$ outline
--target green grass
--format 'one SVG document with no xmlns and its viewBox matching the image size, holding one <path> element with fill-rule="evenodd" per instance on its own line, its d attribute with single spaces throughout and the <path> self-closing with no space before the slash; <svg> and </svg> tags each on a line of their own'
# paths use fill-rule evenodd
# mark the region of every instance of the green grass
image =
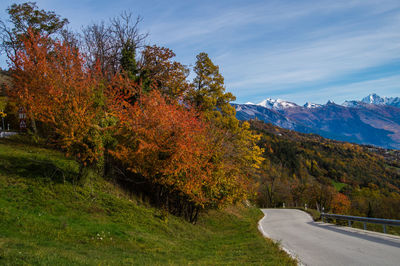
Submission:
<svg viewBox="0 0 400 266">
<path fill-rule="evenodd" d="M 383 233 L 383 226 L 381 225 L 375 224 L 371 224 L 367 223 L 367 230 L 370 231 L 380 232 Z M 387 226 L 386 230 L 388 231 L 386 233 L 394 235 L 400 235 L 400 228 L 396 226 Z M 364 226 L 362 222 L 359 222 L 355 221 L 357 222 L 352 222 L 352 227 L 362 229 L 364 228 Z"/>
<path fill-rule="evenodd" d="M 117 186 L 100 178 L 90 181 L 84 186 L 73 185 L 72 181 L 78 170 L 77 164 L 56 151 L 3 139 L 0 143 L 0 265 L 154 265 L 167 264 L 224 265 L 228 264 L 235 265 L 251 264 L 258 265 L 295 265 L 295 262 L 279 249 L 278 244 L 263 238 L 257 229 L 257 222 L 263 215 L 257 208 L 231 207 L 221 211 L 214 210 L 202 215 L 195 226 L 180 218 L 170 215 L 164 220 L 160 211 L 137 199 Z"/>
<path fill-rule="evenodd" d="M 319 211 L 317 210 L 308 208 L 306 209 L 302 207 L 298 207 L 294 209 L 298 209 L 308 213 L 312 217 L 314 221 L 318 221 L 321 220 L 321 215 Z"/>
</svg>

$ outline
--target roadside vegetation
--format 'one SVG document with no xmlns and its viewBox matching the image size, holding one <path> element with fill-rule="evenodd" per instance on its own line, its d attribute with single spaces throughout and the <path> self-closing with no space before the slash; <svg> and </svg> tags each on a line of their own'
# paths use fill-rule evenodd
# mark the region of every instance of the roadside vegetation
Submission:
<svg viewBox="0 0 400 266">
<path fill-rule="evenodd" d="M 120 265 L 201 264 L 216 265 L 221 264 L 296 265 L 275 243 L 263 238 L 257 229 L 257 222 L 263 215 L 257 208 L 240 206 L 226 208 L 222 210 L 211 210 L 200 217 L 196 225 L 156 208 L 114 183 L 100 177 L 94 178 L 84 186 L 73 184 L 74 177 L 78 174 L 79 166 L 76 162 L 65 157 L 62 153 L 35 145 L 21 143 L 21 139 L 15 140 L 4 140 L 0 141 L 0 264 L 5 265 L 37 264 L 44 265 L 92 265 L 105 264 Z"/>
</svg>

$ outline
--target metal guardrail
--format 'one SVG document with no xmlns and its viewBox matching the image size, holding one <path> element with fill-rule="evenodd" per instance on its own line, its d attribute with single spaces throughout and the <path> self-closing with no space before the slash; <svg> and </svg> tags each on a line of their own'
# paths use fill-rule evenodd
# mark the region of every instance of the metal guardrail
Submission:
<svg viewBox="0 0 400 266">
<path fill-rule="evenodd" d="M 352 223 L 352 221 L 356 221 L 363 222 L 364 228 L 364 230 L 367 230 L 367 223 L 380 224 L 383 226 L 383 232 L 386 233 L 386 227 L 387 225 L 392 226 L 400 226 L 400 220 L 393 220 L 387 219 L 373 218 L 365 217 L 351 216 L 345 215 L 331 214 L 321 213 L 321 217 L 323 222 L 325 222 L 326 218 L 337 219 L 343 220 L 347 220 L 348 222 L 349 227 L 351 227 Z"/>
</svg>

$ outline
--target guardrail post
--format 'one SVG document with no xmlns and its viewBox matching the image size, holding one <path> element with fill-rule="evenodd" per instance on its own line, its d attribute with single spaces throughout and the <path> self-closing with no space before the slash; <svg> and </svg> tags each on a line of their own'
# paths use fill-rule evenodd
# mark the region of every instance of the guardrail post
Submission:
<svg viewBox="0 0 400 266">
<path fill-rule="evenodd" d="M 324 207 L 322 207 L 322 213 L 321 214 L 322 222 L 325 222 L 324 211 Z"/>
<path fill-rule="evenodd" d="M 362 223 L 364 224 L 364 230 L 367 230 L 366 222 Z"/>
<path fill-rule="evenodd" d="M 348 226 L 351 227 L 352 227 L 352 223 L 351 220 L 348 220 Z"/>
<path fill-rule="evenodd" d="M 383 233 L 387 234 L 386 233 L 387 231 L 386 230 L 386 225 L 383 225 Z"/>
</svg>

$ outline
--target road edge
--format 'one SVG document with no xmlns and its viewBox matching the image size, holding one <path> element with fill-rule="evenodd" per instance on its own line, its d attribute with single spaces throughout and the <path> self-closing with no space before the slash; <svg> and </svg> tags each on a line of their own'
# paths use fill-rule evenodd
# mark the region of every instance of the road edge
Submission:
<svg viewBox="0 0 400 266">
<path fill-rule="evenodd" d="M 292 258 L 298 262 L 296 263 L 300 266 L 305 266 L 300 260 L 298 256 L 293 252 L 283 246 L 281 245 L 283 244 L 279 244 L 279 248 L 283 250 L 285 252 Z M 264 214 L 263 218 L 261 218 L 258 222 L 258 229 L 262 234 L 264 237 L 269 239 L 275 242 L 272 238 L 270 238 L 266 232 L 264 230 L 261 224 L 261 222 L 265 219 L 267 215 L 260 209 L 260 211 Z"/>
</svg>

